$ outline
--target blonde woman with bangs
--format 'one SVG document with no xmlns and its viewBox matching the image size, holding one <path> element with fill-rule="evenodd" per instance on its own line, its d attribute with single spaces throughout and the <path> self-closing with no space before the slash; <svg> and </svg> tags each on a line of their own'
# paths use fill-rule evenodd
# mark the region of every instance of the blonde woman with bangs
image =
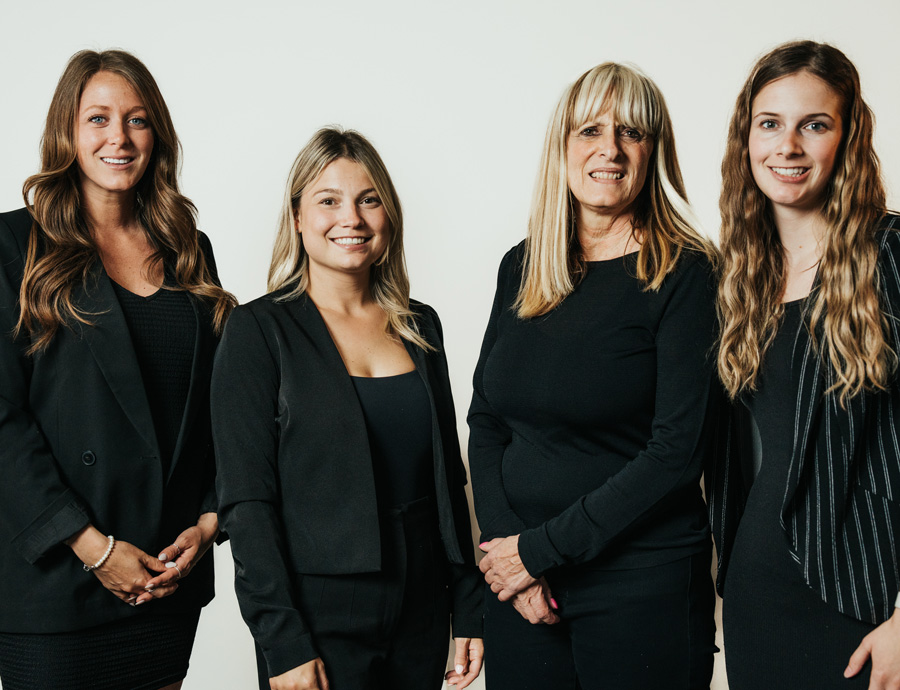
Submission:
<svg viewBox="0 0 900 690">
<path fill-rule="evenodd" d="M 195 206 L 178 191 L 179 144 L 166 103 L 147 67 L 127 51 L 85 51 L 73 55 L 61 76 L 49 108 L 42 141 L 41 170 L 24 182 L 25 208 L 0 215 L 0 522 L 0 677 L 4 690 L 136 688 L 178 690 L 186 673 L 201 610 L 214 596 L 212 555 L 205 556 L 218 534 L 209 412 L 209 383 L 218 336 L 235 299 L 219 286 L 210 241 L 197 229 Z"/>
<path fill-rule="evenodd" d="M 370 142 L 352 130 L 326 128 L 317 132 L 297 157 L 290 174 L 270 271 L 269 295 L 237 308 L 226 329 L 213 377 L 213 414 L 221 516 L 236 562 L 236 589 L 243 616 L 256 640 L 260 688 L 336 690 L 437 690 L 444 682 L 451 617 L 456 650 L 447 681 L 461 689 L 472 683 L 482 668 L 482 594 L 473 552 L 465 483 L 440 322 L 432 308 L 409 299 L 400 202 L 384 164 Z"/>
<path fill-rule="evenodd" d="M 606 62 L 586 72 L 563 94 L 547 132 L 526 240 L 508 253 L 501 263 L 495 300 L 474 379 L 469 456 L 484 556 L 480 566 L 486 578 L 485 642 L 490 658 L 486 669 L 488 690 L 535 688 L 708 689 L 714 654 L 713 588 L 709 572 L 711 549 L 699 479 L 709 443 L 704 424 L 714 366 L 709 356 L 716 330 L 710 246 L 696 231 L 678 165 L 670 119 L 660 89 L 636 68 Z"/>
<path fill-rule="evenodd" d="M 817 688 L 900 688 L 900 628 L 897 538 L 900 479 L 900 390 L 897 380 L 898 317 L 900 313 L 900 218 L 885 212 L 885 193 L 873 144 L 874 117 L 862 97 L 858 73 L 848 58 L 834 46 L 802 40 L 780 46 L 758 60 L 737 99 L 722 167 L 722 260 L 718 302 L 721 330 L 717 370 L 732 404 L 722 422 L 716 464 L 707 471 L 710 514 L 719 554 L 718 590 L 724 597 L 724 629 L 730 690 Z"/>
</svg>

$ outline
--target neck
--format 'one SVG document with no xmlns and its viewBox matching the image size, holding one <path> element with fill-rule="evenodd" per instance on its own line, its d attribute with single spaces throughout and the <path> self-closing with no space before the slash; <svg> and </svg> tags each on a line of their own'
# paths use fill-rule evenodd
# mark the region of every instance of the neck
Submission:
<svg viewBox="0 0 900 690">
<path fill-rule="evenodd" d="M 814 262 L 820 258 L 821 241 L 825 233 L 824 219 L 820 212 L 778 209 L 774 211 L 775 223 L 780 240 L 789 260 L 792 264 L 798 261 L 805 263 Z"/>
<path fill-rule="evenodd" d="M 579 218 L 577 226 L 577 235 L 584 259 L 588 261 L 602 260 L 619 257 L 624 255 L 636 245 L 633 235 L 632 218 L 630 214 L 615 216 L 603 216 L 595 215 L 588 218 L 583 217 Z"/>
<path fill-rule="evenodd" d="M 100 235 L 105 235 L 111 233 L 140 231 L 135 212 L 135 195 L 132 190 L 130 193 L 116 194 L 99 194 L 83 193 L 83 202 L 86 215 L 93 233 Z"/>
<path fill-rule="evenodd" d="M 319 309 L 325 309 L 341 313 L 348 314 L 362 310 L 374 303 L 369 286 L 370 270 L 358 274 L 324 270 L 317 270 L 314 266 L 310 266 L 309 283 L 307 290 L 308 295 Z"/>
</svg>

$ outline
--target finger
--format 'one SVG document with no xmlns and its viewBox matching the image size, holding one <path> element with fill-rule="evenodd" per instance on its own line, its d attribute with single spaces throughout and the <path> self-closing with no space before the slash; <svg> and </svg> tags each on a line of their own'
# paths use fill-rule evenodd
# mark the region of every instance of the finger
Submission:
<svg viewBox="0 0 900 690">
<path fill-rule="evenodd" d="M 156 599 L 161 599 L 170 595 L 176 591 L 178 587 L 178 583 L 172 583 L 172 584 L 156 588 L 150 591 L 146 591 L 139 595 L 139 596 L 135 603 L 137 605 Z"/>
<path fill-rule="evenodd" d="M 166 569 L 166 571 L 161 574 L 155 576 L 146 583 L 145 588 L 147 591 L 151 591 L 156 588 L 168 585 L 174 583 L 178 578 L 178 574 L 176 570 L 172 569 Z"/>
<path fill-rule="evenodd" d="M 479 543 L 479 548 L 483 551 L 487 553 L 498 544 L 503 541 L 503 538 L 495 538 L 491 540 L 480 544 Z"/>
<path fill-rule="evenodd" d="M 862 668 L 870 656 L 870 650 L 868 638 L 867 636 L 861 643 L 851 656 L 847 666 L 844 672 L 844 678 L 854 677 Z"/>
<path fill-rule="evenodd" d="M 316 668 L 319 686 L 320 690 L 330 690 L 330 684 L 327 678 L 323 664 L 319 664 Z"/>
<path fill-rule="evenodd" d="M 185 549 L 178 545 L 177 541 L 168 547 L 161 552 L 158 557 L 158 560 L 164 562 L 177 559 L 183 553 Z"/>
<path fill-rule="evenodd" d="M 455 646 L 454 669 L 456 673 L 462 675 L 465 671 L 468 665 L 469 647 L 469 638 L 455 638 Z"/>
<path fill-rule="evenodd" d="M 499 601 L 504 602 L 508 601 L 513 598 L 516 594 L 516 592 L 513 592 L 503 587 L 502 585 L 496 584 L 498 588 L 497 592 Z M 492 590 L 495 585 L 492 585 Z"/>
<path fill-rule="evenodd" d="M 473 682 L 477 678 L 480 673 L 482 665 L 482 657 L 478 656 L 472 656 L 469 661 L 468 672 L 462 680 L 457 686 L 457 690 L 463 690 Z"/>
</svg>

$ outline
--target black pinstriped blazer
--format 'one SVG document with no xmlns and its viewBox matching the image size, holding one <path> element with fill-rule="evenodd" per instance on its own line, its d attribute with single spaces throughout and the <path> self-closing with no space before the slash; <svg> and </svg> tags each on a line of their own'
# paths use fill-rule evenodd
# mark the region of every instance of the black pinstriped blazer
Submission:
<svg viewBox="0 0 900 690">
<path fill-rule="evenodd" d="M 870 623 L 880 623 L 890 616 L 900 584 L 898 560 L 900 528 L 900 377 L 895 373 L 888 391 L 858 394 L 842 409 L 836 396 L 825 392 L 833 382 L 833 370 L 815 354 L 808 332 L 801 329 L 793 348 L 792 381 L 796 389 L 793 449 L 780 517 L 787 547 L 809 585 L 842 613 Z M 718 426 L 716 464 L 706 470 L 706 484 L 712 529 L 718 549 L 717 591 L 723 595 L 730 551 L 747 497 L 741 467 L 751 456 L 748 412 L 744 404 L 724 405 L 721 422 Z M 897 349 L 900 339 L 900 217 L 892 215 L 884 217 L 877 238 L 879 246 L 879 286 L 883 310 L 888 319 L 892 346 Z"/>
</svg>

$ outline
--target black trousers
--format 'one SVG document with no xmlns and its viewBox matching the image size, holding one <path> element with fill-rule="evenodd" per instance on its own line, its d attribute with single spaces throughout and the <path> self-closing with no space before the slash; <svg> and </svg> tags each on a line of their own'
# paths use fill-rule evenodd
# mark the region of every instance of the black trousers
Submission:
<svg viewBox="0 0 900 690">
<path fill-rule="evenodd" d="M 597 570 L 583 565 L 547 577 L 562 621 L 553 625 L 527 623 L 510 604 L 501 602 L 486 588 L 485 641 L 485 669 L 487 690 L 708 690 L 712 675 L 715 631 L 714 612 L 715 598 L 710 571 L 711 555 L 708 549 L 699 554 L 659 566 L 626 570 Z"/>
<path fill-rule="evenodd" d="M 297 581 L 298 600 L 322 660 L 332 690 L 439 690 L 447 664 L 450 627 L 449 568 L 439 533 L 433 500 L 425 498 L 388 511 L 382 518 L 382 572 L 342 575 L 301 575 Z M 260 690 L 269 690 L 268 674 L 264 660 L 257 646 L 257 662 Z"/>
</svg>

